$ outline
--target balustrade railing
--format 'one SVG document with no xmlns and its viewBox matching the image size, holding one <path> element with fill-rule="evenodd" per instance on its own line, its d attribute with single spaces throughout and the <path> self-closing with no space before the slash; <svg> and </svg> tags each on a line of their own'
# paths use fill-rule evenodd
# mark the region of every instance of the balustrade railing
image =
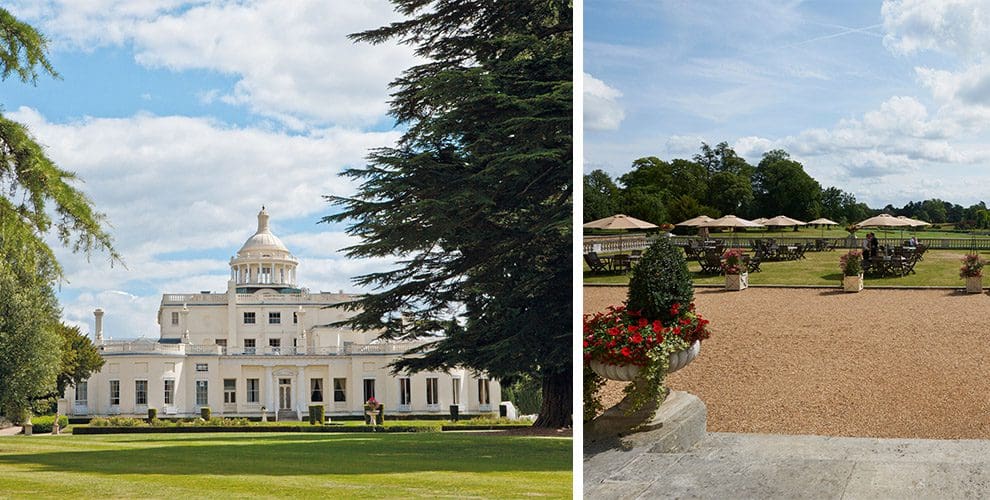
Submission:
<svg viewBox="0 0 990 500">
<path fill-rule="evenodd" d="M 315 356 L 366 355 L 402 353 L 421 344 L 417 342 L 403 343 L 373 344 L 349 344 L 341 346 L 307 347 L 231 347 L 216 345 L 170 344 L 142 341 L 112 341 L 99 346 L 101 352 L 107 354 L 121 353 L 136 354 L 210 355 L 241 356 Z"/>
</svg>

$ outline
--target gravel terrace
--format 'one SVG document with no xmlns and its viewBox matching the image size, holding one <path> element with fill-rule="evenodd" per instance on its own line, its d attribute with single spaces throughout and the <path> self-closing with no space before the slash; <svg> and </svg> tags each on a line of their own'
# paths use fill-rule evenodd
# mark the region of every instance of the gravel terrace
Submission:
<svg viewBox="0 0 990 500">
<path fill-rule="evenodd" d="M 701 355 L 688 366 L 667 378 L 667 386 L 697 394 L 708 407 L 708 431 L 727 432 L 947 439 L 990 439 L 990 297 L 986 293 L 969 295 L 953 290 L 915 290 L 871 289 L 847 294 L 835 289 L 750 288 L 741 292 L 701 288 L 694 290 L 697 310 L 711 321 L 712 338 L 702 343 Z M 625 299 L 626 287 L 584 287 L 584 312 L 600 311 Z M 605 389 L 604 405 L 609 406 L 621 399 L 623 383 L 609 382 Z"/>
</svg>

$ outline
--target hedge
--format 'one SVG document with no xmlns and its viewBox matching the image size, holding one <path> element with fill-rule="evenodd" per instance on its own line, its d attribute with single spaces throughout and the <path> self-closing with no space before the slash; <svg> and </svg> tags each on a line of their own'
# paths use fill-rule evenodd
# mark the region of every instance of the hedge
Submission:
<svg viewBox="0 0 990 500">
<path fill-rule="evenodd" d="M 37 416 L 31 418 L 32 426 L 32 433 L 36 434 L 51 433 L 53 429 L 54 415 L 49 415 L 47 416 Z M 67 417 L 62 414 L 59 418 L 60 429 L 64 429 L 68 426 L 69 422 Z"/>
<path fill-rule="evenodd" d="M 396 433 L 423 432 L 441 432 L 441 426 L 335 426 L 331 425 L 321 426 L 310 426 L 226 426 L 222 427 L 210 426 L 182 427 L 110 427 L 76 426 L 72 427 L 72 434 L 102 434 L 190 433 L 221 432 L 246 432 L 250 433 L 281 432 L 313 432 L 336 433 L 358 433 L 373 432 Z"/>
</svg>

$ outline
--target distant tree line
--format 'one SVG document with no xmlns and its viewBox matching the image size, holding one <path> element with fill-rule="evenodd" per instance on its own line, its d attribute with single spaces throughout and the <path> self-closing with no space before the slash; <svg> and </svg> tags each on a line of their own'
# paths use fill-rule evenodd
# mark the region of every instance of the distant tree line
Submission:
<svg viewBox="0 0 990 500">
<path fill-rule="evenodd" d="M 862 202 L 858 202 L 853 194 L 833 186 L 823 188 L 819 182 L 806 173 L 802 164 L 792 159 L 786 151 L 777 149 L 766 152 L 756 166 L 751 165 L 723 141 L 714 147 L 704 143 L 691 159 L 674 159 L 668 162 L 652 156 L 634 160 L 630 171 L 614 180 L 603 170 L 595 170 L 584 176 L 584 222 L 622 213 L 657 224 L 668 222 L 674 223 L 703 214 L 713 217 L 731 214 L 750 219 L 785 215 L 806 221 L 824 217 L 845 225 L 882 213 L 907 216 L 936 224 L 954 224 L 961 229 L 990 229 L 990 212 L 983 201 L 967 208 L 938 199 L 911 202 L 899 208 L 889 204 L 880 209 L 875 209 Z"/>
</svg>

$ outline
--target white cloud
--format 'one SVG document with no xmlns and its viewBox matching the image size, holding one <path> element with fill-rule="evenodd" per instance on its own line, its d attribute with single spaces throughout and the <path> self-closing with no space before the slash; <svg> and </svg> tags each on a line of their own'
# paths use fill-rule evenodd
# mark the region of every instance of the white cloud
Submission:
<svg viewBox="0 0 990 500">
<path fill-rule="evenodd" d="M 617 100 L 622 96 L 621 92 L 589 74 L 584 72 L 584 128 L 594 130 L 617 130 L 625 116 L 625 112 Z"/>
<path fill-rule="evenodd" d="M 933 50 L 966 58 L 986 55 L 990 49 L 990 6 L 983 0 L 885 0 L 881 8 L 885 46 L 895 53 L 905 55 L 928 50 Z"/>
<path fill-rule="evenodd" d="M 344 168 L 362 166 L 368 149 L 395 144 L 398 132 L 362 132 L 337 127 L 317 130 L 303 136 L 246 127 L 230 127 L 208 119 L 144 114 L 123 118 L 89 118 L 73 123 L 52 123 L 34 109 L 22 107 L 7 116 L 26 124 L 61 167 L 78 173 L 86 182 L 80 186 L 109 217 L 117 247 L 128 266 L 109 268 L 99 255 L 89 260 L 59 248 L 58 257 L 65 268 L 69 283 L 62 286 L 65 294 L 82 294 L 80 299 L 63 300 L 66 320 L 82 323 L 95 306 L 114 311 L 117 337 L 150 334 L 160 293 L 225 289 L 229 268 L 226 260 L 255 229 L 258 207 L 266 204 L 272 216 L 273 231 L 307 255 L 300 267 L 300 285 L 315 289 L 354 290 L 349 277 L 374 268 L 380 261 L 351 261 L 336 251 L 356 241 L 328 226 L 316 226 L 318 219 L 334 210 L 321 197 L 327 194 L 350 195 L 356 187 L 337 175 Z M 313 223 L 311 233 L 287 230 L 286 223 L 299 219 Z M 137 298 L 124 303 L 107 292 L 124 289 Z M 312 270 L 305 267 L 315 259 Z"/>
<path fill-rule="evenodd" d="M 386 0 L 353 0 L 344 5 L 330 0 L 300 0 L 289 2 L 270 0 L 227 2 L 179 1 L 136 2 L 120 0 L 50 0 L 39 5 L 32 2 L 14 3 L 14 11 L 30 21 L 40 19 L 59 47 L 90 49 L 110 45 L 132 45 L 136 61 L 148 67 L 176 70 L 204 69 L 237 76 L 236 84 L 219 96 L 204 88 L 202 95 L 245 107 L 258 114 L 276 119 L 295 129 L 330 123 L 369 124 L 381 119 L 386 111 L 387 85 L 403 69 L 418 62 L 407 45 L 354 43 L 346 37 L 352 32 L 376 28 L 398 18 Z"/>
</svg>

